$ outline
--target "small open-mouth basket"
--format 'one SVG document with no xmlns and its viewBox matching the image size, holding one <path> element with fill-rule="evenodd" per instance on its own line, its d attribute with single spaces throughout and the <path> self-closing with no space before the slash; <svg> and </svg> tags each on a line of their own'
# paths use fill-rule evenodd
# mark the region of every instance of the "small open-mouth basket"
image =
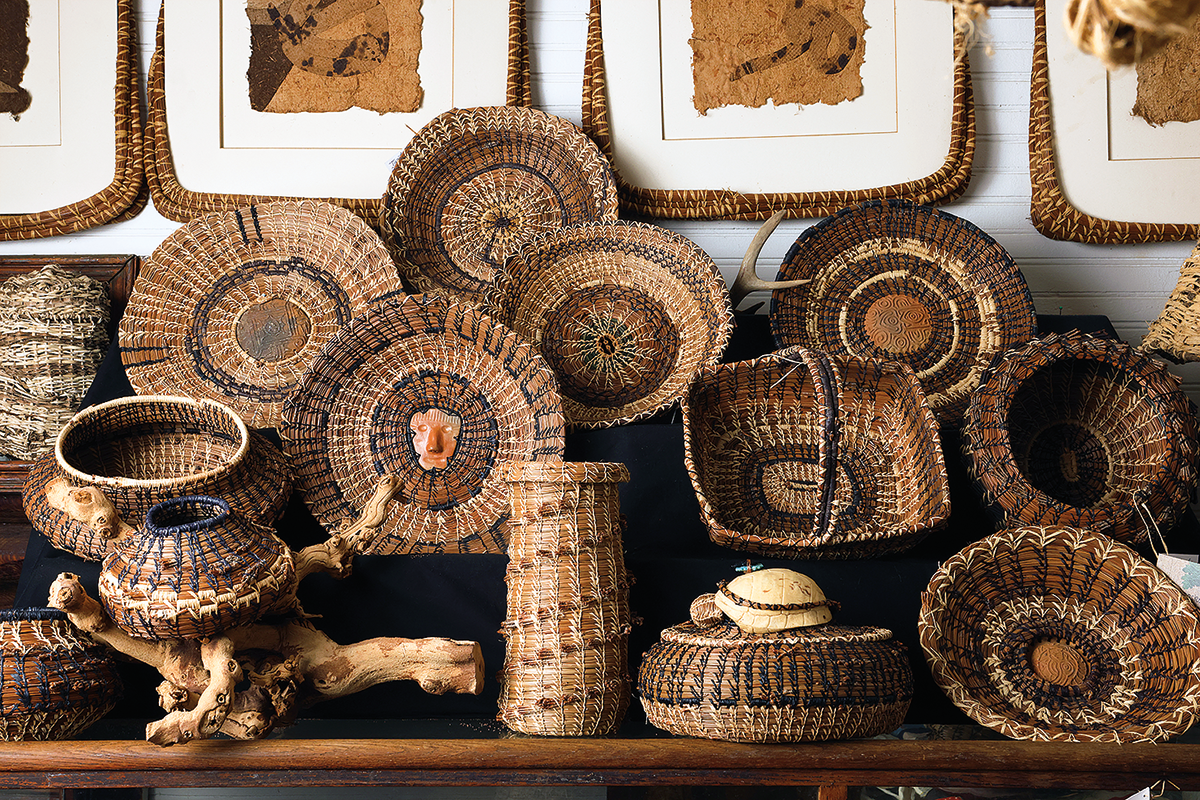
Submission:
<svg viewBox="0 0 1200 800">
<path fill-rule="evenodd" d="M 569 227 L 535 237 L 512 254 L 486 297 L 485 306 L 494 317 L 534 343 L 557 374 L 567 423 L 583 427 L 602 427 L 631 421 L 676 403 L 702 365 L 717 363 L 729 339 L 733 321 L 725 283 L 713 260 L 692 242 L 673 232 L 646 224 L 616 221 Z"/>
<path fill-rule="evenodd" d="M 515 248 L 534 235 L 566 226 L 617 218 L 617 191 L 610 166 L 595 144 L 570 122 L 533 108 L 504 106 L 456 109 L 440 114 L 415 134 L 393 167 L 381 210 L 380 229 L 404 277 L 418 292 L 437 293 L 468 303 L 476 303 Z"/>
<path fill-rule="evenodd" d="M 33 463 L 23 494 L 24 510 L 32 525 L 56 546 L 90 560 L 102 560 L 109 542 L 87 525 L 50 505 L 45 492 L 58 480 L 74 487 L 95 486 L 105 493 L 125 522 L 137 526 L 155 503 L 181 495 L 204 494 L 220 497 L 251 518 L 272 525 L 285 510 L 292 486 L 291 470 L 279 449 L 259 433 L 252 432 L 232 409 L 217 402 L 179 397 L 124 397 L 82 410 L 60 431 L 54 452 Z"/>
<path fill-rule="evenodd" d="M 296 580 L 291 550 L 269 529 L 245 519 L 220 497 L 188 496 L 164 501 L 150 508 L 140 529 L 117 542 L 105 558 L 98 589 L 105 608 L 119 628 L 137 638 L 151 640 L 207 638 L 254 619 L 281 599 L 294 593 Z"/>
<path fill-rule="evenodd" d="M 69 739 L 82 731 L 112 710 L 121 694 L 122 686 L 114 660 L 106 648 L 75 628 L 60 610 L 46 608 L 0 609 L 0 739 L 7 741 L 44 741 Z"/>
<path fill-rule="evenodd" d="M 1185 593 L 1154 566 L 1126 546 L 1102 534 L 1067 527 L 1029 528 L 1001 531 L 969 546 L 941 564 L 923 595 L 919 624 L 920 640 L 935 681 L 967 716 L 1014 739 L 1132 742 L 1163 740 L 1188 730 L 1200 709 L 1200 627 L 1196 608 Z"/>
<path fill-rule="evenodd" d="M 832 356 L 801 348 L 792 348 L 752 360 L 702 369 L 683 401 L 685 462 L 712 540 L 720 545 L 788 558 L 862 558 L 903 551 L 918 542 L 948 519 L 950 505 L 946 472 L 934 417 L 911 369 L 901 363 Z"/>
<path fill-rule="evenodd" d="M 997 358 L 972 396 L 963 429 L 962 445 L 975 486 L 1000 526 L 1063 525 L 1097 531 L 1129 543 L 1145 541 L 1151 527 L 1168 530 L 1184 512 L 1197 483 L 1196 460 L 1200 451 L 1194 410 L 1166 365 L 1119 341 L 1073 332 L 1039 339 Z"/>
<path fill-rule="evenodd" d="M 383 525 L 364 551 L 374 554 L 413 553 L 505 553 L 510 496 L 498 469 L 501 461 L 562 461 L 565 429 L 554 373 L 529 343 L 473 306 L 451 302 L 436 295 L 413 295 L 379 304 L 353 321 L 326 344 L 284 409 L 281 436 L 296 473 L 296 487 L 319 522 L 330 527 L 359 516 L 383 475 L 397 475 L 402 487 Z M 430 411 L 460 421 L 452 449 L 442 448 L 440 462 L 423 461 L 413 424 Z"/>
<path fill-rule="evenodd" d="M 1159 316 L 1151 323 L 1141 345 L 1142 350 L 1162 356 L 1177 363 L 1200 361 L 1200 304 L 1197 300 L 1200 295 L 1200 244 L 1198 244 L 1182 265 L 1177 283 Z"/>
<path fill-rule="evenodd" d="M 1029 341 L 1036 334 L 1036 319 L 1029 290 L 1014 261 L 1001 245 L 973 224 L 946 212 L 900 200 L 878 200 L 851 207 L 804 230 L 788 252 L 778 274 L 779 280 L 809 279 L 808 285 L 773 292 L 769 321 L 778 346 L 798 345 L 837 354 L 902 361 L 913 368 L 941 425 L 957 425 L 981 374 L 994 355 Z"/>
<path fill-rule="evenodd" d="M 211 399 L 231 406 L 253 427 L 277 427 L 280 408 L 324 342 L 377 298 L 404 292 L 399 274 L 383 241 L 361 218 L 343 208 L 315 200 L 280 200 L 197 217 L 172 233 L 144 261 L 120 327 L 121 356 L 131 384 L 139 394 L 169 394 Z"/>
</svg>

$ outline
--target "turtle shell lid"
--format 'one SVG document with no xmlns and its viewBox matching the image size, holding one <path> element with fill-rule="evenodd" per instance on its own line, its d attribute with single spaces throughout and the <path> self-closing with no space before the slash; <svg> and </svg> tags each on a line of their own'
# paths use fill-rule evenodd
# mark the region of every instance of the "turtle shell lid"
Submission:
<svg viewBox="0 0 1200 800">
<path fill-rule="evenodd" d="M 705 626 L 689 621 L 664 629 L 661 634 L 661 641 L 718 649 L 736 649 L 752 641 L 799 645 L 810 644 L 817 645 L 832 642 L 863 643 L 887 641 L 892 638 L 892 630 L 874 626 L 845 626 L 828 623 L 780 631 L 753 633 L 744 630 L 731 620 L 723 619 L 713 624 Z"/>
</svg>

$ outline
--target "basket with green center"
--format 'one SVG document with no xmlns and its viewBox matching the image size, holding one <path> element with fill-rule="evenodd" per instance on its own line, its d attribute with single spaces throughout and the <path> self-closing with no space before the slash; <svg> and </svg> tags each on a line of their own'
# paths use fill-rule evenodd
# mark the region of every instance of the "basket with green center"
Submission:
<svg viewBox="0 0 1200 800">
<path fill-rule="evenodd" d="M 941 425 L 957 425 L 980 376 L 994 355 L 1029 341 L 1036 334 L 1036 320 L 1029 290 L 1014 261 L 1001 245 L 972 223 L 945 212 L 899 200 L 878 200 L 851 207 L 803 231 L 788 252 L 778 274 L 779 280 L 808 279 L 807 285 L 773 292 L 769 322 L 778 347 L 797 345 L 837 354 L 902 361 L 913 368 Z"/>
<path fill-rule="evenodd" d="M 452 302 L 435 295 L 414 295 L 378 304 L 327 342 L 284 409 L 281 436 L 296 473 L 296 486 L 318 520 L 329 527 L 360 514 L 382 476 L 397 475 L 403 485 L 383 526 L 365 551 L 372 553 L 505 553 L 509 501 L 507 488 L 497 471 L 501 461 L 562 461 L 564 442 L 562 408 L 553 372 L 530 344 L 474 307 Z"/>
<path fill-rule="evenodd" d="M 1000 526 L 1061 525 L 1090 529 L 1129 543 L 1145 541 L 1151 527 L 1167 530 L 1183 515 L 1197 484 L 1196 463 L 1200 448 L 1194 409 L 1165 365 L 1122 342 L 1075 332 L 1041 338 L 997 358 L 972 396 L 963 429 L 962 446 L 974 484 Z"/>
<path fill-rule="evenodd" d="M 833 356 L 801 348 L 792 348 L 754 360 L 703 368 L 683 400 L 685 463 L 712 541 L 725 546 L 789 558 L 861 558 L 903 551 L 946 522 L 950 506 L 946 472 L 934 417 L 911 369 L 902 363 Z"/>
<path fill-rule="evenodd" d="M 940 565 L 923 594 L 919 624 L 920 640 L 935 681 L 966 714 L 979 723 L 1016 739 L 1155 743 L 1184 732 L 1194 723 L 1200 706 L 1200 622 L 1192 600 L 1164 574 L 1130 548 L 1102 534 L 1069 527 L 1030 527 L 1001 531 L 967 547 Z"/>
<path fill-rule="evenodd" d="M 596 145 L 570 122 L 532 108 L 507 106 L 456 109 L 440 114 L 415 134 L 394 165 L 380 212 L 380 229 L 405 279 L 419 292 L 438 293 L 463 302 L 477 303 L 509 254 L 531 236 L 561 227 L 617 218 L 617 193 L 611 169 Z"/>
<path fill-rule="evenodd" d="M 397 269 L 379 236 L 357 215 L 319 200 L 280 201 L 197 217 L 172 233 L 145 259 L 120 326 L 121 356 L 131 384 L 139 394 L 171 394 L 210 399 L 229 405 L 254 427 L 277 427 L 280 409 L 323 343 L 372 302 L 403 291 Z"/>
<path fill-rule="evenodd" d="M 678 401 L 701 366 L 717 363 L 728 342 L 733 321 L 725 283 L 712 259 L 691 241 L 671 231 L 645 224 L 617 221 L 567 227 L 536 237 L 513 252 L 485 298 L 487 311 L 533 343 L 557 374 L 568 424 L 583 427 L 603 427 L 645 417 Z"/>
</svg>

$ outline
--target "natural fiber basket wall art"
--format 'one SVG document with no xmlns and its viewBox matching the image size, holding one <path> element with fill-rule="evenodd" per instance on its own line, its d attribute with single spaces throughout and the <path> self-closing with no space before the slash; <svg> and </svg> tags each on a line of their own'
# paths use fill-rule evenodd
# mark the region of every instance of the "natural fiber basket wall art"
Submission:
<svg viewBox="0 0 1200 800">
<path fill-rule="evenodd" d="M 155 209 L 166 218 L 181 222 L 216 211 L 229 211 L 249 205 L 294 198 L 263 194 L 233 193 L 190 189 L 181 183 L 170 136 L 167 93 L 165 4 L 159 13 L 155 49 L 149 65 L 147 92 L 147 118 L 144 136 L 146 144 L 146 174 Z M 516 106 L 532 106 L 532 94 L 529 68 L 525 0 L 507 0 L 508 31 L 498 34 L 506 37 L 507 61 L 504 102 Z M 329 202 L 352 211 L 373 226 L 377 224 L 381 202 L 379 196 L 371 197 L 326 198 Z M 404 142 L 377 142 L 380 148 L 399 148 Z M 214 36 L 213 49 L 221 46 Z M 259 149 L 268 153 L 270 148 Z"/>
<path fill-rule="evenodd" d="M 882 627 L 833 625 L 831 608 L 837 607 L 810 578 L 790 570 L 768 569 L 741 576 L 693 602 L 690 621 L 667 628 L 643 657 L 638 676 L 638 692 L 650 723 L 676 734 L 742 742 L 787 742 L 857 738 L 891 732 L 901 724 L 913 698 L 913 675 L 906 647 Z"/>
<path fill-rule="evenodd" d="M 279 600 L 294 596 L 296 577 L 291 550 L 270 529 L 246 518 L 220 498 L 204 496 L 182 496 L 163 501 L 151 507 L 138 531 L 120 539 L 105 557 L 98 587 L 104 607 L 118 627 L 137 639 L 155 640 L 207 638 L 255 619 Z"/>
<path fill-rule="evenodd" d="M 1026 342 L 1036 334 L 1036 317 L 1027 284 L 1010 256 L 1000 244 L 970 222 L 948 213 L 902 201 L 875 201 L 848 208 L 804 231 L 788 251 L 777 278 L 810 280 L 806 286 L 774 291 L 770 309 L 770 324 L 777 346 L 798 345 L 834 353 L 907 362 L 916 373 L 941 425 L 957 425 L 981 374 L 994 355 Z"/>
<path fill-rule="evenodd" d="M 139 394 L 175 394 L 215 400 L 231 406 L 253 427 L 273 427 L 278 425 L 280 408 L 324 342 L 372 302 L 403 291 L 396 268 L 378 235 L 358 217 L 342 208 L 317 200 L 271 202 L 199 217 L 174 231 L 146 258 L 120 328 L 121 356 L 131 384 Z"/>
<path fill-rule="evenodd" d="M 1063 527 L 1029 528 L 1002 531 L 971 545 L 941 564 L 923 595 L 919 625 L 921 643 L 936 682 L 965 713 L 977 722 L 1013 738 L 1070 741 L 1157 742 L 1184 732 L 1192 725 L 1200 708 L 1200 622 L 1193 602 L 1160 571 L 1125 545 L 1092 531 Z"/>
<path fill-rule="evenodd" d="M 458 109 L 443 113 L 417 132 L 393 167 L 380 214 L 380 229 L 405 279 L 419 292 L 439 293 L 463 302 L 478 302 L 509 254 L 534 235 L 566 226 L 617 218 L 617 198 L 610 167 L 595 145 L 570 122 L 535 109 L 505 106 Z"/>
<path fill-rule="evenodd" d="M 726 284 L 712 259 L 688 239 L 662 228 L 639 223 L 616 221 L 568 227 L 538 236 L 518 248 L 505 262 L 505 267 L 485 296 L 485 309 L 534 344 L 557 374 L 567 423 L 582 427 L 602 427 L 642 418 L 676 402 L 702 366 L 716 363 L 727 345 L 733 323 Z"/>
<path fill-rule="evenodd" d="M 1062 525 L 1085 528 L 1130 543 L 1145 541 L 1150 527 L 1167 530 L 1182 516 L 1197 485 L 1196 463 L 1200 448 L 1194 409 L 1164 364 L 1119 341 L 1076 333 L 1046 336 L 997 358 L 972 396 L 963 430 L 962 445 L 972 478 L 987 507 L 1001 526 Z"/>
<path fill-rule="evenodd" d="M 729 547 L 789 558 L 859 558 L 903 551 L 946 522 L 950 508 L 946 472 L 935 421 L 911 369 L 900 363 L 831 356 L 801 348 L 792 348 L 757 359 L 702 369 L 683 401 L 685 464 L 700 503 L 702 517 L 714 542 Z"/>
<path fill-rule="evenodd" d="M 1140 346 L 1142 350 L 1164 357 L 1176 363 L 1200 361 L 1200 305 L 1196 302 L 1200 293 L 1200 245 L 1197 245 L 1182 265 L 1177 283 L 1159 316 L 1150 323 L 1148 331 Z"/>
<path fill-rule="evenodd" d="M 140 117 L 139 73 L 136 65 L 135 17 L 133 0 L 113 0 L 116 5 L 116 54 L 114 112 L 114 170 L 112 182 L 93 195 L 57 208 L 26 213 L 0 214 L 0 240 L 21 240 L 69 234 L 134 216 L 144 208 L 149 197 L 143 171 L 143 141 Z M 74 52 L 73 58 L 87 57 L 84 53 Z M 55 97 L 50 99 L 57 103 L 63 98 Z"/>
<path fill-rule="evenodd" d="M 54 452 L 33 463 L 23 495 L 24 510 L 33 527 L 60 548 L 92 561 L 103 559 L 109 544 L 104 531 L 92 529 L 113 526 L 112 519 L 96 526 L 71 516 L 48 497 L 62 487 L 97 487 L 110 499 L 122 519 L 137 523 L 158 502 L 181 495 L 206 494 L 221 497 L 243 513 L 266 524 L 273 524 L 285 510 L 292 486 L 291 470 L 279 449 L 259 433 L 251 432 L 233 410 L 216 402 L 177 397 L 146 396 L 122 398 L 92 406 L 78 413 L 59 434 Z"/>
<path fill-rule="evenodd" d="M 618 484 L 630 480 L 624 464 L 603 462 L 508 462 L 500 470 L 508 484 L 512 511 L 508 552 L 506 617 L 501 630 L 506 642 L 506 658 L 500 674 L 499 720 L 515 731 L 537 735 L 577 736 L 610 734 L 621 725 L 631 698 L 627 639 L 632 625 L 624 560 Z"/>
<path fill-rule="evenodd" d="M 281 433 L 287 454 L 297 473 L 297 488 L 319 521 L 329 526 L 359 514 L 381 476 L 397 474 L 403 484 L 389 517 L 364 553 L 506 553 L 505 524 L 509 516 L 508 490 L 496 469 L 505 460 L 562 461 L 564 425 L 555 376 L 530 344 L 474 307 L 453 303 L 435 295 L 414 295 L 376 305 L 327 342 L 284 409 Z"/>
<path fill-rule="evenodd" d="M 114 660 L 106 649 L 70 623 L 63 612 L 48 608 L 0 609 L 0 739 L 7 741 L 44 741 L 68 739 L 78 734 L 112 710 L 123 690 Z"/>
</svg>

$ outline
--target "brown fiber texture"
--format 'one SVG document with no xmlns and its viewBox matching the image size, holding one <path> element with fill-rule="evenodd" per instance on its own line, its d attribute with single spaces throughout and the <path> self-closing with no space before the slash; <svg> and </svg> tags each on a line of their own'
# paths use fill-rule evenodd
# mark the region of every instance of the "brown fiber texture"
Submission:
<svg viewBox="0 0 1200 800">
<path fill-rule="evenodd" d="M 0 0 L 0 113 L 7 113 L 16 118 L 30 106 L 31 95 L 21 84 L 28 61 L 29 40 L 27 30 L 29 11 L 29 0 Z"/>
<path fill-rule="evenodd" d="M 899 363 L 830 356 L 816 351 L 792 348 L 753 360 L 704 368 L 683 400 L 685 463 L 711 539 L 719 545 L 786 558 L 861 558 L 904 551 L 946 522 L 950 508 L 946 471 L 933 416 L 910 369 Z"/>
<path fill-rule="evenodd" d="M 1198 244 L 1182 265 L 1177 283 L 1159 316 L 1151 322 L 1140 348 L 1178 363 L 1200 361 L 1200 274 L 1200 244 Z"/>
<path fill-rule="evenodd" d="M 1200 655 L 1200 621 L 1191 599 L 1154 566 L 1126 546 L 1093 531 L 1064 527 L 1026 527 L 997 533 L 968 546 L 939 566 L 923 595 L 919 623 L 920 640 L 935 681 L 958 707 L 974 720 L 1011 738 L 1060 741 L 1159 742 L 1188 730 L 1200 709 L 1200 673 L 1194 667 Z"/>
<path fill-rule="evenodd" d="M 662 228 L 639 223 L 616 221 L 571 226 L 541 235 L 518 248 L 505 262 L 505 268 L 485 296 L 485 307 L 495 318 L 533 343 L 557 375 L 568 425 L 583 427 L 605 427 L 642 418 L 676 403 L 701 367 L 718 362 L 728 342 L 733 322 L 726 285 L 714 261 L 690 240 Z"/>
</svg>

